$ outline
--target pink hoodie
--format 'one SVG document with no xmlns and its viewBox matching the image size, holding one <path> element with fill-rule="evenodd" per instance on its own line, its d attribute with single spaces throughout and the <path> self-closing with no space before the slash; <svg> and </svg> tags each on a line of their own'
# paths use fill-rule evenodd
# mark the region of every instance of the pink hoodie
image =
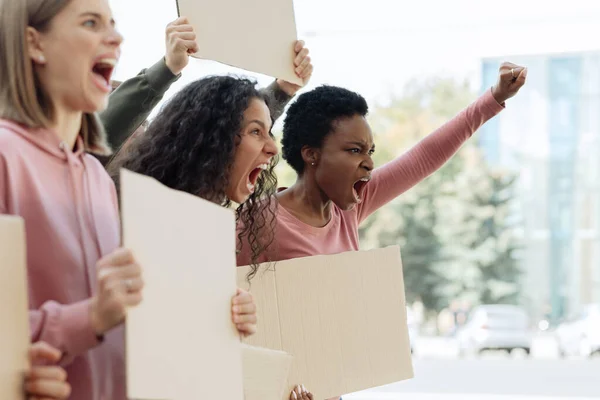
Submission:
<svg viewBox="0 0 600 400">
<path fill-rule="evenodd" d="M 124 341 L 122 328 L 113 329 L 100 344 L 92 329 L 89 314 L 90 299 L 96 288 L 96 262 L 102 256 L 116 250 L 120 241 L 119 220 L 115 188 L 112 181 L 98 161 L 83 151 L 82 140 L 78 140 L 73 153 L 54 132 L 43 129 L 28 129 L 0 118 L 0 213 L 22 216 L 26 224 L 31 336 L 32 342 L 43 340 L 64 352 L 63 362 L 68 372 L 73 400 L 125 400 Z"/>
</svg>

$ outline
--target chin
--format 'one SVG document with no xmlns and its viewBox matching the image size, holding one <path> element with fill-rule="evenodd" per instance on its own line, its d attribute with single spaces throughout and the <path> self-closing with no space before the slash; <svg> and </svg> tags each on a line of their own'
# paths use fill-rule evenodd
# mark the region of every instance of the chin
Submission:
<svg viewBox="0 0 600 400">
<path fill-rule="evenodd" d="M 101 112 L 105 110 L 108 106 L 108 98 L 103 101 L 98 103 L 94 109 L 94 111 L 90 111 L 93 113 L 94 112 Z"/>
<path fill-rule="evenodd" d="M 86 102 L 85 104 L 82 104 L 76 107 L 76 109 L 81 111 L 82 113 L 87 114 L 92 114 L 100 112 L 101 112 L 107 107 L 100 107 L 98 104 L 90 102 Z"/>
<path fill-rule="evenodd" d="M 87 93 L 82 93 L 78 96 L 73 104 L 78 109 L 85 113 L 93 113 L 100 112 L 106 109 L 108 105 L 109 100 L 109 96 L 101 93 L 91 93 L 86 90 Z"/>
<path fill-rule="evenodd" d="M 99 97 L 92 99 L 91 98 L 88 102 L 89 107 L 88 108 L 88 109 L 84 111 L 90 113 L 101 112 L 103 111 L 107 108 L 108 104 L 108 96 L 101 96 L 103 97 Z"/>
</svg>

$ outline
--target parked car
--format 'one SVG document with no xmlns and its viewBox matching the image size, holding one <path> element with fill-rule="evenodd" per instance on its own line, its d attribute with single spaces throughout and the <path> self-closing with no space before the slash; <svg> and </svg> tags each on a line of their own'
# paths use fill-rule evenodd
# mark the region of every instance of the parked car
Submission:
<svg viewBox="0 0 600 400">
<path fill-rule="evenodd" d="M 589 304 L 584 306 L 576 313 L 560 324 L 555 331 L 555 335 L 561 356 L 565 357 L 570 356 L 578 356 L 589 357 L 595 353 L 600 352 L 600 304 Z"/>
<path fill-rule="evenodd" d="M 516 349 L 522 349 L 528 356 L 531 350 L 532 334 L 529 327 L 529 319 L 526 311 L 519 307 L 510 305 L 482 305 L 473 309 L 466 323 L 457 333 L 457 338 L 461 355 L 472 354 L 478 354 L 486 350 L 502 350 L 510 352 Z"/>
</svg>

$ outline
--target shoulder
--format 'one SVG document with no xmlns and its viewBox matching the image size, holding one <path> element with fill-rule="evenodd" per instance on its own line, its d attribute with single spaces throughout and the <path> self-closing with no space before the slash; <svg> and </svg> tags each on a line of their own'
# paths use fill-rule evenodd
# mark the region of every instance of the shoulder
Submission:
<svg viewBox="0 0 600 400">
<path fill-rule="evenodd" d="M 6 120 L 0 119 L 0 152 L 8 150 L 13 145 L 22 142 L 22 138 L 18 133 L 18 131 L 24 129 L 11 122 Z"/>
<path fill-rule="evenodd" d="M 83 159 L 87 170 L 90 176 L 95 182 L 102 183 L 106 183 L 110 182 L 112 184 L 113 182 L 108 173 L 104 167 L 98 159 L 94 156 L 87 153 L 83 155 Z"/>
<path fill-rule="evenodd" d="M 13 158 L 10 156 L 22 154 L 24 150 L 25 152 L 29 146 L 28 141 L 19 132 L 24 129 L 13 123 L 0 119 L 0 156 L 4 158 L 8 157 Z"/>
</svg>

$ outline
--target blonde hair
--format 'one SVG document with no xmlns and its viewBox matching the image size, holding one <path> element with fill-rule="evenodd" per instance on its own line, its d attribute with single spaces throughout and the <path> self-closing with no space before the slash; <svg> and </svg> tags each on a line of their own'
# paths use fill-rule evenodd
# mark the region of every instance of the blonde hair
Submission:
<svg viewBox="0 0 600 400">
<path fill-rule="evenodd" d="M 63 9 L 68 5 L 71 0 L 0 0 L 0 118 L 7 119 L 32 128 L 49 127 L 53 112 L 51 102 L 43 91 L 34 70 L 29 54 L 26 33 L 27 27 L 31 27 L 41 32 L 47 30 L 52 19 Z M 111 151 L 106 140 L 106 135 L 101 122 L 96 114 L 83 113 L 80 133 L 86 150 L 101 155 L 109 155 Z"/>
</svg>

